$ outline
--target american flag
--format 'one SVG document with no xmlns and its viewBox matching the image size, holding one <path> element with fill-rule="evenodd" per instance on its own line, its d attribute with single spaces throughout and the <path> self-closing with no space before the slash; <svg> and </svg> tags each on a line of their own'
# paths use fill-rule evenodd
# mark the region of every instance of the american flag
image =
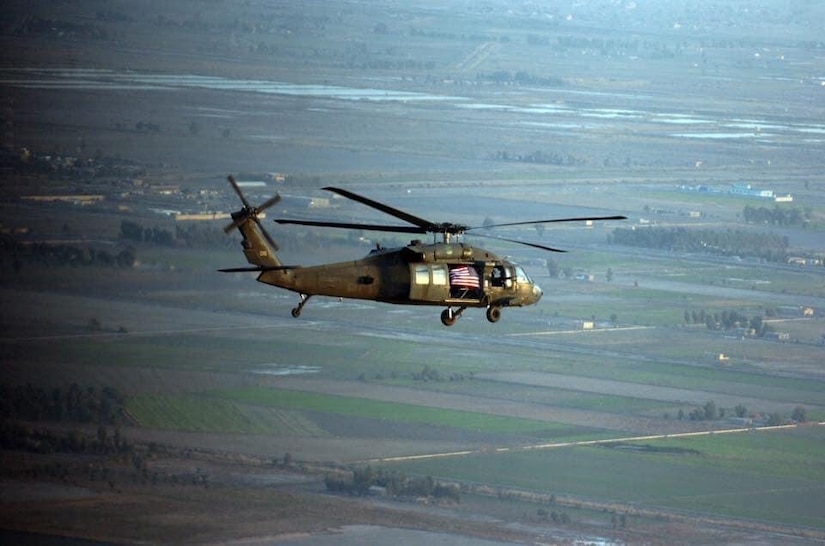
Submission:
<svg viewBox="0 0 825 546">
<path fill-rule="evenodd" d="M 457 266 L 450 269 L 450 282 L 452 286 L 457 287 L 472 288 L 476 289 L 480 288 L 480 281 L 478 273 L 472 266 L 463 265 L 461 266 Z"/>
</svg>

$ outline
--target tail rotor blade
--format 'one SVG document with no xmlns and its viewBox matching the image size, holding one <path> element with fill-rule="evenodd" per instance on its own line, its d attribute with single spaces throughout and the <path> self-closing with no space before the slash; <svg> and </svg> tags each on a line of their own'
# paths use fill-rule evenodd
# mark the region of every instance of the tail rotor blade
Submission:
<svg viewBox="0 0 825 546">
<path fill-rule="evenodd" d="M 281 198 L 279 194 L 274 195 L 258 207 L 254 207 L 248 202 L 234 177 L 230 174 L 227 178 L 231 186 L 242 202 L 243 208 L 239 211 L 232 214 L 233 221 L 222 229 L 228 233 L 239 227 L 247 221 L 252 220 L 258 225 L 261 233 L 271 247 L 273 251 L 278 251 L 280 247 L 263 226 L 260 221 L 258 215 L 263 211 L 279 202 Z"/>
<path fill-rule="evenodd" d="M 223 228 L 224 232 L 228 234 L 229 233 L 235 229 L 240 225 L 240 221 L 236 220 L 234 221 Z"/>
<path fill-rule="evenodd" d="M 229 175 L 227 178 L 231 185 L 234 190 L 240 199 L 245 208 L 251 209 L 253 208 L 248 202 L 242 192 L 233 175 Z"/>
<path fill-rule="evenodd" d="M 259 213 L 278 203 L 281 199 L 281 195 L 277 194 L 269 199 L 257 208 L 256 211 Z"/>
</svg>

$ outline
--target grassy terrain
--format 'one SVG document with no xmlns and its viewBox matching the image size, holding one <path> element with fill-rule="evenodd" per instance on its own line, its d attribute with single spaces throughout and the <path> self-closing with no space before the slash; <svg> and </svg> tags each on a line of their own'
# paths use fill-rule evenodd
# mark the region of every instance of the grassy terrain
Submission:
<svg viewBox="0 0 825 546">
<path fill-rule="evenodd" d="M 325 432 L 311 421 L 295 411 L 237 403 L 233 401 L 212 397 L 189 395 L 141 395 L 130 398 L 128 405 L 129 411 L 143 427 L 170 430 L 198 432 L 263 434 L 287 436 L 327 436 Z"/>
<path fill-rule="evenodd" d="M 253 388 L 249 389 L 223 391 L 217 394 L 225 399 L 269 407 L 275 407 L 296 410 L 306 410 L 369 418 L 379 418 L 386 422 L 415 423 L 449 427 L 471 431 L 540 436 L 544 438 L 568 438 L 585 436 L 594 432 L 582 430 L 569 437 L 570 427 L 529 419 L 522 419 L 463 411 L 447 410 L 416 405 L 376 401 L 352 397 L 328 395 L 295 391 Z"/>
<path fill-rule="evenodd" d="M 822 442 L 825 438 L 825 430 L 817 428 L 786 431 L 711 436 L 691 439 L 648 442 L 638 450 L 585 447 L 554 449 L 544 451 L 498 454 L 478 454 L 463 458 L 407 462 L 392 466 L 404 471 L 526 489 L 548 493 L 653 505 L 724 516 L 748 518 L 825 528 L 825 517 L 819 509 L 825 501 L 825 470 L 820 463 Z"/>
</svg>

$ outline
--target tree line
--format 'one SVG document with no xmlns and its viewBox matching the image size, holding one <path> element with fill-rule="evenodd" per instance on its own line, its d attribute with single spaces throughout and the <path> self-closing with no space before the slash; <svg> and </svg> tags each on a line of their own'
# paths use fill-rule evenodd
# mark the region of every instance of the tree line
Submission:
<svg viewBox="0 0 825 546">
<path fill-rule="evenodd" d="M 485 73 L 477 73 L 477 81 L 487 81 L 499 84 L 503 84 L 526 85 L 542 87 L 561 87 L 566 84 L 562 78 L 554 76 L 541 76 L 530 73 L 526 71 L 519 71 L 513 72 L 501 70 Z"/>
<path fill-rule="evenodd" d="M 726 408 L 720 407 L 712 399 L 701 406 L 696 407 L 687 414 L 688 419 L 692 421 L 713 421 L 724 419 L 728 414 Z M 790 419 L 797 423 L 805 423 L 807 420 L 807 412 L 804 406 L 795 406 L 790 415 Z M 784 416 L 777 412 L 773 412 L 764 417 L 764 425 L 769 426 L 776 426 L 781 425 L 786 422 Z M 749 414 L 748 410 L 744 405 L 740 403 L 733 408 L 733 415 L 738 418 L 745 418 Z M 680 409 L 677 416 L 678 420 L 683 420 L 685 416 L 684 410 Z"/>
<path fill-rule="evenodd" d="M 666 250 L 678 252 L 694 252 L 726 256 L 754 257 L 771 262 L 787 262 L 788 250 L 789 243 L 787 237 L 771 233 L 757 233 L 748 231 L 728 229 L 724 230 L 690 229 L 683 227 L 660 227 L 651 226 L 642 228 L 616 228 L 608 237 L 608 243 L 622 245 Z"/>
<path fill-rule="evenodd" d="M 77 460 L 64 458 L 32 463 L 21 469 L 4 469 L 5 477 L 19 476 L 28 479 L 54 479 L 67 482 L 79 479 L 107 483 L 112 490 L 122 483 L 158 484 L 209 487 L 209 475 L 199 468 L 192 471 L 172 472 L 150 467 L 147 460 L 152 458 L 163 448 L 153 442 L 146 446 L 134 443 L 125 438 L 117 426 L 113 431 L 101 424 L 95 433 L 89 434 L 77 430 L 61 431 L 33 428 L 25 424 L 0 420 L 0 449 L 47 454 L 62 453 L 89 456 Z"/>
<path fill-rule="evenodd" d="M 170 246 L 174 243 L 175 237 L 172 231 L 154 226 L 150 227 L 144 227 L 136 222 L 126 220 L 122 220 L 120 230 L 120 238 L 130 241 L 141 243 L 145 242 L 165 246 Z"/>
<path fill-rule="evenodd" d="M 582 165 L 587 163 L 586 159 L 570 153 L 563 153 L 555 151 L 546 151 L 536 150 L 529 152 L 510 152 L 506 150 L 500 150 L 495 153 L 495 159 L 501 161 L 529 163 L 542 164 L 560 166 L 569 166 Z"/>
<path fill-rule="evenodd" d="M 770 326 L 764 321 L 764 317 L 760 315 L 755 315 L 749 318 L 744 314 L 734 310 L 724 310 L 720 312 L 709 312 L 702 310 L 685 311 L 684 318 L 686 324 L 705 324 L 709 330 L 723 330 L 727 331 L 739 328 L 751 328 L 757 337 L 762 337 L 770 330 Z M 766 309 L 765 316 L 775 316 L 777 312 L 775 309 Z"/>
<path fill-rule="evenodd" d="M 33 421 L 43 421 L 89 423 L 97 423 L 111 425 L 123 424 L 126 420 L 124 416 L 125 398 L 115 387 L 94 388 L 94 386 L 82 387 L 75 382 L 65 388 L 58 387 L 47 389 L 27 383 L 23 385 L 0 384 L 0 418 Z"/>
<path fill-rule="evenodd" d="M 748 205 L 744 207 L 742 215 L 745 222 L 757 224 L 767 224 L 783 226 L 804 226 L 813 219 L 813 211 L 809 208 L 802 210 L 798 208 L 783 208 L 776 205 L 772 208 L 762 206 L 758 207 Z"/>
<path fill-rule="evenodd" d="M 409 477 L 394 471 L 376 470 L 369 466 L 353 469 L 345 473 L 329 474 L 325 477 L 325 486 L 329 491 L 359 496 L 365 496 L 369 494 L 372 487 L 383 487 L 389 497 L 429 497 L 456 502 L 460 502 L 460 494 L 459 489 L 456 485 L 439 483 L 430 476 L 424 477 Z"/>
<path fill-rule="evenodd" d="M 0 249 L 8 256 L 15 271 L 19 273 L 25 264 L 38 265 L 49 267 L 104 267 L 127 268 L 133 266 L 136 259 L 134 248 L 128 246 L 115 253 L 103 249 L 85 245 L 63 243 L 59 244 L 51 244 L 43 242 L 27 244 L 9 238 L 0 243 Z"/>
<path fill-rule="evenodd" d="M 53 431 L 45 429 L 36 429 L 20 423 L 0 421 L 0 449 L 19 450 L 37 453 L 64 453 L 110 455 L 121 455 L 131 453 L 133 449 L 132 444 L 125 439 L 121 432 L 120 428 L 115 428 L 111 434 L 105 425 L 99 425 L 96 435 L 84 434 L 78 430 L 64 431 Z"/>
</svg>

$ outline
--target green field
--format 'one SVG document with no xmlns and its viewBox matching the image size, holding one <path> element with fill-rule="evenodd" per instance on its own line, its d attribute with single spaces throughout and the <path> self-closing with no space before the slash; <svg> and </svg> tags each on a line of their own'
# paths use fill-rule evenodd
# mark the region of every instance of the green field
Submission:
<svg viewBox="0 0 825 546">
<path fill-rule="evenodd" d="M 239 433 L 278 435 L 323 436 L 327 435 L 323 430 L 299 412 L 286 409 L 248 405 L 213 397 L 189 395 L 140 395 L 129 399 L 128 410 L 142 427 L 192 432 Z"/>
<path fill-rule="evenodd" d="M 574 447 L 500 454 L 476 454 L 465 457 L 399 463 L 392 466 L 406 472 L 444 477 L 545 493 L 650 505 L 730 517 L 755 519 L 798 525 L 825 528 L 825 516 L 821 509 L 825 500 L 825 469 L 821 461 L 821 450 L 825 436 L 825 428 L 816 427 L 784 431 L 763 431 L 677 440 L 648 441 L 637 450 L 602 447 Z"/>
<path fill-rule="evenodd" d="M 607 432 L 543 421 L 485 414 L 467 411 L 448 410 L 417 405 L 376 401 L 360 398 L 274 389 L 249 388 L 217 391 L 195 395 L 141 395 L 129 398 L 128 411 L 143 427 L 180 431 L 305 436 L 324 436 L 328 434 L 312 420 L 312 415 L 318 413 L 378 420 L 383 423 L 423 424 L 481 433 L 511 435 L 515 438 L 529 437 L 538 440 L 570 441 L 602 438 L 610 436 Z"/>
<path fill-rule="evenodd" d="M 479 432 L 502 433 L 520 435 L 529 435 L 544 438 L 556 438 L 568 440 L 586 436 L 591 438 L 594 431 L 582 430 L 571 435 L 570 427 L 538 420 L 513 418 L 466 411 L 447 410 L 419 405 L 385 402 L 352 397 L 283 390 L 252 388 L 248 389 L 223 391 L 217 394 L 225 399 L 263 406 L 269 406 L 294 410 L 316 411 L 341 415 L 380 419 L 390 422 L 427 424 Z"/>
</svg>

